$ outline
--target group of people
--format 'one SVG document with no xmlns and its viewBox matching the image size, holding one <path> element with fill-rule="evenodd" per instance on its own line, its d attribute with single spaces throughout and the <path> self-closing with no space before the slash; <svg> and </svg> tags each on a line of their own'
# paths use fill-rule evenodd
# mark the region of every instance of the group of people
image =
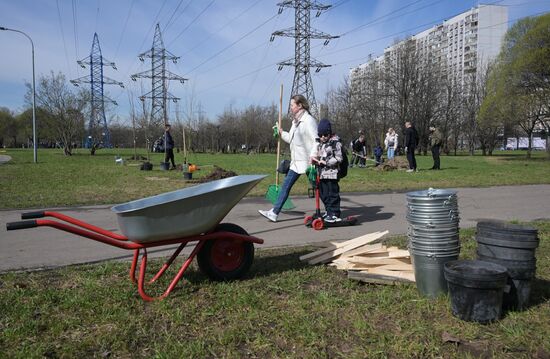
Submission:
<svg viewBox="0 0 550 359">
<path fill-rule="evenodd" d="M 329 120 L 323 118 L 318 125 L 310 112 L 309 104 L 303 95 L 293 95 L 290 102 L 290 109 L 293 119 L 289 132 L 276 128 L 281 139 L 290 145 L 291 161 L 289 170 L 282 185 L 279 190 L 278 196 L 273 208 L 266 210 L 259 210 L 259 213 L 271 221 L 276 222 L 283 205 L 288 198 L 291 188 L 300 176 L 306 172 L 310 166 L 316 165 L 320 179 L 319 188 L 319 194 L 326 210 L 323 216 L 324 221 L 330 223 L 342 221 L 341 217 L 339 181 L 339 164 L 343 162 L 342 144 L 338 136 L 333 133 L 331 124 Z"/>
<path fill-rule="evenodd" d="M 320 180 L 319 187 L 319 193 L 326 210 L 323 216 L 323 220 L 330 223 L 342 221 L 341 217 L 339 179 L 339 167 L 343 160 L 343 153 L 341 139 L 333 132 L 330 120 L 322 119 L 318 125 L 311 114 L 308 102 L 303 95 L 293 95 L 290 102 L 290 110 L 292 117 L 292 125 L 288 132 L 276 126 L 276 131 L 282 140 L 289 144 L 291 156 L 290 166 L 279 192 L 273 208 L 266 210 L 259 210 L 260 214 L 273 222 L 277 222 L 278 217 L 286 200 L 288 199 L 291 189 L 301 175 L 306 173 L 310 166 L 317 166 Z M 405 122 L 405 149 L 409 163 L 408 173 L 417 170 L 416 160 L 414 154 L 419 141 L 417 132 L 411 122 Z M 351 143 L 353 154 L 350 167 L 357 165 L 364 168 L 366 159 L 366 149 L 364 133 L 360 133 L 358 138 Z M 388 159 L 394 158 L 398 143 L 398 136 L 394 128 L 389 128 L 384 143 Z M 441 134 L 432 126 L 430 139 L 434 160 L 434 165 L 431 169 L 439 169 L 439 150 L 441 143 Z M 379 143 L 375 149 L 376 163 L 381 164 L 383 151 Z"/>
<path fill-rule="evenodd" d="M 320 182 L 319 187 L 320 196 L 326 210 L 322 220 L 330 223 L 341 221 L 340 197 L 339 192 L 339 164 L 343 162 L 342 145 L 338 136 L 333 133 L 330 121 L 323 118 L 318 125 L 309 110 L 309 104 L 303 95 L 296 95 L 291 98 L 290 109 L 293 119 L 291 128 L 288 132 L 277 127 L 277 131 L 282 140 L 290 144 L 291 159 L 290 168 L 281 187 L 276 201 L 272 209 L 266 210 L 259 210 L 259 213 L 271 221 L 276 222 L 283 205 L 288 198 L 291 189 L 301 174 L 305 174 L 309 166 L 316 165 L 319 169 Z M 405 150 L 409 164 L 408 173 L 417 171 L 415 151 L 419 141 L 418 133 L 409 120 L 405 124 Z M 364 133 L 360 132 L 359 137 L 350 144 L 353 156 L 349 166 L 366 167 L 367 154 Z M 442 140 L 441 133 L 434 127 L 430 127 L 430 141 L 434 163 L 432 169 L 436 170 L 440 169 L 439 153 Z M 398 135 L 393 128 L 389 128 L 384 141 L 388 160 L 394 159 L 398 144 Z M 377 165 L 382 163 L 383 149 L 378 143 L 374 150 Z"/>
</svg>

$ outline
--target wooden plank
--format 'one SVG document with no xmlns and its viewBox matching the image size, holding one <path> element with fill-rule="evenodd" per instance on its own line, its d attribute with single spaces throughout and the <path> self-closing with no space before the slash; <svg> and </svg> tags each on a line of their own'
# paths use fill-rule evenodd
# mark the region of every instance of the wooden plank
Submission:
<svg viewBox="0 0 550 359">
<path fill-rule="evenodd" d="M 361 246 L 357 248 L 341 254 L 340 258 L 345 258 L 361 254 L 361 253 L 365 253 L 374 252 L 383 249 L 385 249 L 385 246 L 381 243 L 376 243 L 374 244 L 368 244 Z"/>
<path fill-rule="evenodd" d="M 385 234 L 389 232 L 387 231 L 384 232 L 377 232 L 371 233 L 343 242 L 334 244 L 327 247 L 299 257 L 301 261 L 320 256 L 326 253 L 337 250 L 344 247 L 353 245 L 359 243 L 355 248 L 373 241 L 379 238 L 375 236 L 381 233 Z M 371 240 L 374 236 L 376 239 Z"/>
<path fill-rule="evenodd" d="M 411 283 L 411 281 L 405 279 L 393 277 L 391 276 L 387 276 L 360 271 L 361 272 L 348 271 L 348 278 L 355 280 L 357 280 L 368 283 L 380 284 L 395 285 L 398 283 Z"/>
<path fill-rule="evenodd" d="M 406 263 L 410 264 L 410 259 L 408 258 L 398 258 L 400 259 L 394 258 L 368 258 L 357 256 L 353 257 L 352 257 L 348 260 L 353 263 L 358 263 L 368 265 L 378 265 L 401 264 Z"/>
<path fill-rule="evenodd" d="M 401 258 L 410 257 L 410 252 L 407 250 L 401 250 L 397 249 L 399 250 L 391 251 L 389 253 L 389 258 Z"/>
<path fill-rule="evenodd" d="M 360 237 L 361 240 L 353 240 L 353 242 L 348 245 L 329 252 L 320 256 L 314 258 L 307 263 L 312 264 L 324 263 L 337 256 L 341 254 L 359 247 L 371 242 L 373 242 L 378 239 L 390 232 L 386 230 L 387 231 L 382 232 L 378 232 L 372 233 L 368 235 Z"/>
<path fill-rule="evenodd" d="M 385 276 L 389 276 L 397 278 L 404 279 L 411 281 L 415 281 L 414 275 L 415 274 L 407 271 L 392 271 L 381 269 L 379 269 L 375 267 L 376 268 L 368 269 L 368 273 L 384 275 Z"/>
<path fill-rule="evenodd" d="M 413 268 L 412 264 L 407 264 L 404 263 L 400 264 L 390 264 L 379 266 L 376 267 L 376 269 L 384 270 L 397 271 L 407 271 L 412 272 Z"/>
<path fill-rule="evenodd" d="M 327 248 L 327 247 L 339 244 L 344 242 L 348 240 L 329 240 L 331 241 L 327 241 L 319 243 L 311 243 L 307 245 L 312 246 L 321 249 Z"/>
</svg>

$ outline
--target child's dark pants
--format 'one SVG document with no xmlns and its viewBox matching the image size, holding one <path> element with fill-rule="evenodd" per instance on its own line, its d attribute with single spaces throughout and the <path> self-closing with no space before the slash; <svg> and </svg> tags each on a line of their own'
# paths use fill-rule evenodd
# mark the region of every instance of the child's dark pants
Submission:
<svg viewBox="0 0 550 359">
<path fill-rule="evenodd" d="M 329 215 L 333 215 L 337 217 L 341 217 L 339 186 L 338 180 L 324 179 L 320 179 L 320 196 L 322 201 L 325 206 L 326 210 Z"/>
</svg>

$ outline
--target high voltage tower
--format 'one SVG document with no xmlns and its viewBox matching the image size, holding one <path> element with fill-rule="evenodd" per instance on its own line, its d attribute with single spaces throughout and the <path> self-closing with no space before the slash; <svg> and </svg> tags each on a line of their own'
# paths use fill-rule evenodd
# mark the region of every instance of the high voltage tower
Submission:
<svg viewBox="0 0 550 359">
<path fill-rule="evenodd" d="M 278 63 L 280 72 L 284 66 L 295 66 L 295 71 L 291 96 L 297 94 L 301 94 L 307 98 L 312 109 L 316 112 L 318 111 L 315 98 L 311 77 L 310 68 L 314 67 L 318 73 L 323 67 L 330 67 L 310 57 L 310 39 L 325 39 L 324 45 L 327 45 L 331 39 L 337 38 L 340 36 L 333 36 L 310 28 L 310 11 L 317 10 L 316 17 L 331 7 L 331 5 L 324 5 L 320 4 L 316 1 L 306 0 L 287 0 L 277 4 L 279 7 L 279 15 L 286 8 L 295 8 L 295 27 L 273 32 L 270 41 L 273 41 L 275 36 L 295 37 L 295 57 Z"/>
<path fill-rule="evenodd" d="M 186 79 L 171 72 L 166 69 L 166 60 L 172 60 L 175 64 L 179 58 L 165 49 L 159 25 L 157 22 L 152 48 L 138 56 L 139 60 L 143 62 L 145 58 L 151 58 L 152 64 L 151 70 L 146 71 L 131 75 L 131 79 L 135 81 L 139 78 L 152 78 L 152 88 L 150 92 L 140 96 L 140 100 L 145 101 L 146 97 L 152 99 L 152 108 L 149 122 L 151 126 L 158 126 L 161 124 L 167 125 L 168 120 L 166 104 L 167 100 L 172 100 L 175 102 L 179 99 L 168 92 L 167 85 L 167 81 L 172 80 L 179 80 L 182 84 Z"/>
<path fill-rule="evenodd" d="M 104 107 L 105 101 L 117 105 L 116 101 L 113 100 L 104 95 L 104 85 L 117 85 L 124 87 L 123 83 L 113 80 L 103 75 L 103 66 L 110 66 L 116 70 L 115 63 L 105 59 L 102 55 L 97 33 L 94 33 L 93 41 L 90 56 L 76 62 L 84 69 L 88 65 L 90 69 L 90 75 L 69 81 L 76 86 L 82 83 L 91 83 L 91 115 L 88 127 L 88 135 L 86 143 L 86 147 L 91 148 L 96 148 L 101 142 L 104 147 L 111 148 L 110 133 L 107 124 Z"/>
</svg>

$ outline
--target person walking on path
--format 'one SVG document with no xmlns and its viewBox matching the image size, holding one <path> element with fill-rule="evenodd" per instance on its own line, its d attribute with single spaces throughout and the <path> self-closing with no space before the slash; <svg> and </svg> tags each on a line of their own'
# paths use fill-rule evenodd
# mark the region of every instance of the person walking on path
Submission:
<svg viewBox="0 0 550 359">
<path fill-rule="evenodd" d="M 319 194 L 326 210 L 326 215 L 322 218 L 326 222 L 332 223 L 342 221 L 341 215 L 339 179 L 339 165 L 343 162 L 342 145 L 338 136 L 333 134 L 331 124 L 328 119 L 323 119 L 319 122 L 318 129 L 319 143 L 317 157 L 313 160 L 317 163 L 319 174 Z"/>
<path fill-rule="evenodd" d="M 165 132 L 163 137 L 165 149 L 165 158 L 164 162 L 167 163 L 171 160 L 172 165 L 171 169 L 173 170 L 177 168 L 176 167 L 174 155 L 173 151 L 174 145 L 174 141 L 170 133 L 170 131 L 171 125 L 167 123 L 166 125 L 165 123 Z"/>
<path fill-rule="evenodd" d="M 415 150 L 417 145 L 419 141 L 418 134 L 415 128 L 411 122 L 407 121 L 405 124 L 406 129 L 405 132 L 405 151 L 407 155 L 407 159 L 409 164 L 409 168 L 406 172 L 413 172 L 417 171 L 417 165 L 415 157 Z"/>
<path fill-rule="evenodd" d="M 436 127 L 432 126 L 428 129 L 430 129 L 430 134 L 429 139 L 431 147 L 432 155 L 434 163 L 432 168 L 430 169 L 435 170 L 440 170 L 440 149 L 442 142 L 442 136 L 440 132 Z"/>
<path fill-rule="evenodd" d="M 281 187 L 277 200 L 273 208 L 269 210 L 259 210 L 260 214 L 275 223 L 279 214 L 283 206 L 289 195 L 291 189 L 301 174 L 305 174 L 308 167 L 317 153 L 317 145 L 316 141 L 317 135 L 317 122 L 309 112 L 309 105 L 305 97 L 301 95 L 295 95 L 291 97 L 290 106 L 290 110 L 293 117 L 292 126 L 288 132 L 284 131 L 280 128 L 276 128 L 282 140 L 290 144 L 291 159 L 290 168 Z"/>
<path fill-rule="evenodd" d="M 351 143 L 352 151 L 352 157 L 349 168 L 355 165 L 361 168 L 366 167 L 366 154 L 367 156 L 365 138 L 364 134 L 361 131 L 359 137 Z"/>
<path fill-rule="evenodd" d="M 394 158 L 398 143 L 398 136 L 394 129 L 393 128 L 389 128 L 384 141 L 384 144 L 387 151 L 387 159 L 390 160 Z"/>
</svg>

